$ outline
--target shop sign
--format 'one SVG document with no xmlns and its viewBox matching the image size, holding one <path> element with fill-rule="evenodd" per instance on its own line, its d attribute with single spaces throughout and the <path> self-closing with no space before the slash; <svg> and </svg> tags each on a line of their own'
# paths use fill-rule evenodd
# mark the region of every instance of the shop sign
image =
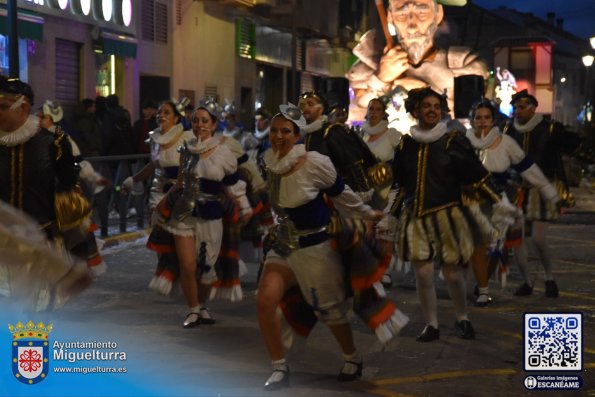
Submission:
<svg viewBox="0 0 595 397">
<path fill-rule="evenodd" d="M 113 22 L 113 23 L 129 27 L 132 21 L 132 0 L 21 0 L 25 3 L 37 5 L 43 7 L 48 7 L 54 10 L 63 11 L 68 13 L 72 12 L 76 15 L 87 17 L 91 17 L 98 21 Z M 44 12 L 40 8 L 39 12 Z M 92 8 L 94 12 L 91 12 Z"/>
</svg>

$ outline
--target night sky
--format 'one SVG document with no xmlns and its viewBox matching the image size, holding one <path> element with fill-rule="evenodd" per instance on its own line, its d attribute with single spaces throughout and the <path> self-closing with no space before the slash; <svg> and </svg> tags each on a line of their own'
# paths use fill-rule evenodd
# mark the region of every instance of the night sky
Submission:
<svg viewBox="0 0 595 397">
<path fill-rule="evenodd" d="M 530 12 L 540 18 L 545 20 L 547 12 L 555 12 L 555 18 L 564 18 L 564 29 L 580 37 L 587 38 L 595 36 L 595 0 L 471 0 L 476 4 L 489 10 L 503 6 L 523 12 Z"/>
</svg>

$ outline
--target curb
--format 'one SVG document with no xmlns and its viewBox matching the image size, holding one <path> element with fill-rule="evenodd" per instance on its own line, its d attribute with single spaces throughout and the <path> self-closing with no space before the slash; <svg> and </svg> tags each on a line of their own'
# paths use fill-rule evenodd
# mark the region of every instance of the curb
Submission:
<svg viewBox="0 0 595 397">
<path fill-rule="evenodd" d="M 104 239 L 105 243 L 103 248 L 112 247 L 118 245 L 125 242 L 128 242 L 140 239 L 140 238 L 149 236 L 151 229 L 147 228 L 147 229 L 132 232 L 128 232 L 108 237 Z"/>
</svg>

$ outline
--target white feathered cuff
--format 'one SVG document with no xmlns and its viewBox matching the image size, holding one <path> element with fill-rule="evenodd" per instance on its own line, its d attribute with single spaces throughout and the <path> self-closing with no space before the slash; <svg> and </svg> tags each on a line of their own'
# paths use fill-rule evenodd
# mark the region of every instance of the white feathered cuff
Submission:
<svg viewBox="0 0 595 397">
<path fill-rule="evenodd" d="M 380 240 L 391 241 L 395 240 L 397 226 L 398 222 L 397 218 L 389 214 L 385 214 L 385 215 L 376 225 L 376 237 Z"/>
<path fill-rule="evenodd" d="M 105 186 L 99 183 L 103 178 L 99 173 L 95 171 L 93 165 L 88 161 L 84 160 L 79 163 L 80 169 L 79 175 L 82 180 L 87 183 L 91 185 L 91 188 L 94 194 L 99 193 Z"/>
<path fill-rule="evenodd" d="M 498 230 L 503 231 L 509 226 L 513 224 L 518 216 L 523 215 L 520 209 L 511 204 L 506 195 L 502 192 L 502 197 L 500 201 L 492 206 L 493 212 L 491 219 L 491 221 Z"/>
</svg>

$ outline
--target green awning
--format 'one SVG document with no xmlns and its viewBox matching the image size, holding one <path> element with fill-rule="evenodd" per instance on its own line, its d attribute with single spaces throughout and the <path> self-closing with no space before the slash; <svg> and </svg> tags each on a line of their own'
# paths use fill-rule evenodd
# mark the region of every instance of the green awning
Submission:
<svg viewBox="0 0 595 397">
<path fill-rule="evenodd" d="M 101 35 L 102 47 L 104 53 L 128 58 L 136 58 L 137 48 L 137 40 L 131 36 L 103 31 Z"/>
<path fill-rule="evenodd" d="M 41 42 L 43 38 L 43 29 L 44 19 L 37 13 L 23 9 L 18 9 L 18 34 L 20 38 L 32 39 Z M 0 34 L 4 35 L 8 35 L 7 11 L 6 6 L 0 6 Z"/>
</svg>

